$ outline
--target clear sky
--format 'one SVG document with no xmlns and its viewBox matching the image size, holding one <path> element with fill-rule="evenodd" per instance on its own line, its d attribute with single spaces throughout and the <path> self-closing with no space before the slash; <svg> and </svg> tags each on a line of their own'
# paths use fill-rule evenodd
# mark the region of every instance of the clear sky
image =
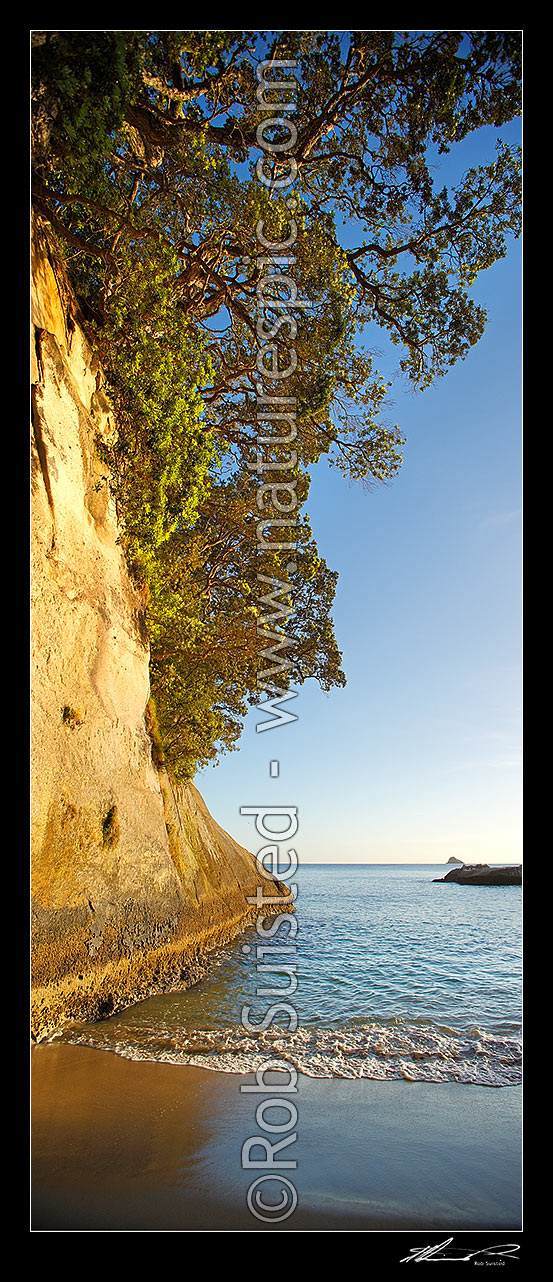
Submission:
<svg viewBox="0 0 553 1282">
<path fill-rule="evenodd" d="M 321 463 L 316 469 L 307 507 L 320 553 L 340 573 L 333 616 L 348 685 L 327 695 L 309 681 L 290 705 L 299 721 L 263 733 L 255 733 L 262 716 L 254 709 L 248 716 L 239 749 L 199 773 L 195 780 L 215 819 L 243 845 L 255 851 L 263 844 L 239 806 L 274 804 L 298 807 L 299 828 L 293 843 L 301 862 L 444 862 L 452 855 L 467 861 L 517 862 L 521 861 L 520 675 L 521 651 L 521 243 L 510 241 L 507 257 L 478 278 L 472 295 L 489 310 L 486 334 L 468 356 L 428 391 L 415 396 L 397 382 L 392 391 L 389 419 L 401 426 L 407 439 L 402 470 L 392 485 L 364 492 Z M 495 131 L 487 129 L 464 145 L 463 165 L 493 159 Z M 398 362 L 398 349 L 386 349 L 380 329 L 374 342 L 383 355 L 378 365 L 388 377 Z M 502 130 L 503 138 L 518 139 L 518 124 Z M 279 760 L 279 778 L 269 778 L 270 759 Z M 450 178 L 453 156 L 442 163 L 444 183 Z"/>
</svg>

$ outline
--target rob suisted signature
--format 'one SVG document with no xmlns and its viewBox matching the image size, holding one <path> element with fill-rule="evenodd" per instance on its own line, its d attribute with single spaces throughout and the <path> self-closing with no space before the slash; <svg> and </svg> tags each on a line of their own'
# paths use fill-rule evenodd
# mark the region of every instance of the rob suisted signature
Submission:
<svg viewBox="0 0 553 1282">
<path fill-rule="evenodd" d="M 515 1243 L 500 1243 L 476 1250 L 468 1250 L 462 1246 L 452 1246 L 454 1238 L 450 1237 L 441 1243 L 420 1248 L 412 1248 L 409 1255 L 402 1258 L 400 1262 L 445 1261 L 464 1261 L 477 1260 L 477 1257 L 488 1257 L 477 1262 L 502 1263 L 506 1258 L 515 1259 L 520 1246 Z"/>
</svg>

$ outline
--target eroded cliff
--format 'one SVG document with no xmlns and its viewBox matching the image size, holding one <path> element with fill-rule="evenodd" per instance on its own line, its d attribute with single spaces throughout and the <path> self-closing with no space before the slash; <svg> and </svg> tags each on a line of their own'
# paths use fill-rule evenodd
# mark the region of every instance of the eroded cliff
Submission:
<svg viewBox="0 0 553 1282">
<path fill-rule="evenodd" d="M 32 1019 L 34 1036 L 40 1037 L 68 1019 L 94 1019 L 169 985 L 192 983 L 203 971 L 207 951 L 244 928 L 255 912 L 246 903 L 259 881 L 253 857 L 215 823 L 193 783 L 177 785 L 154 765 L 144 716 L 149 695 L 149 649 L 141 596 L 129 576 L 120 543 L 117 512 L 96 443 L 112 441 L 116 427 L 100 368 L 76 319 L 71 294 L 42 229 L 36 226 L 32 256 L 32 574 L 32 789 Z"/>
</svg>

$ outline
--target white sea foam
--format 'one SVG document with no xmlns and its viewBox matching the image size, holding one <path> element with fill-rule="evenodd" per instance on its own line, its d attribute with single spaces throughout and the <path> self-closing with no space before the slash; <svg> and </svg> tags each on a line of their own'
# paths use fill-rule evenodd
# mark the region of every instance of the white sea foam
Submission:
<svg viewBox="0 0 553 1282">
<path fill-rule="evenodd" d="M 274 1027 L 252 1034 L 239 1027 L 176 1034 L 167 1028 L 119 1029 L 114 1037 L 97 1025 L 93 1032 L 82 1028 L 65 1034 L 63 1040 L 111 1050 L 129 1059 L 193 1065 L 223 1072 L 245 1073 L 253 1071 L 268 1058 L 284 1057 L 302 1073 L 310 1077 L 367 1078 L 378 1080 L 404 1079 L 409 1081 L 450 1082 L 498 1087 L 518 1084 L 521 1079 L 521 1044 L 518 1038 L 497 1035 L 474 1028 L 462 1033 L 431 1025 L 417 1025 L 396 1021 L 391 1024 L 360 1021 L 343 1027 L 302 1026 L 293 1034 Z"/>
</svg>

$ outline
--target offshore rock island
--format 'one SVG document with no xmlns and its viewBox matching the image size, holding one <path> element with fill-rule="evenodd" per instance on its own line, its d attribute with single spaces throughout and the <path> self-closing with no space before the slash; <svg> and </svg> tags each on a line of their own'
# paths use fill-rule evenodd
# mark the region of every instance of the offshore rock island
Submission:
<svg viewBox="0 0 553 1282">
<path fill-rule="evenodd" d="M 174 782 L 166 769 L 156 763 L 147 726 L 149 695 L 149 649 L 142 596 L 131 579 L 120 544 L 117 512 L 97 443 L 109 443 L 117 432 L 101 369 L 78 322 L 76 305 L 64 274 L 38 220 L 32 250 L 32 611 L 33 615 L 32 716 L 31 1014 L 33 1038 L 40 1039 L 68 1020 L 95 1020 L 167 987 L 193 984 L 204 972 L 207 954 L 255 921 L 257 910 L 246 902 L 261 880 L 252 856 L 214 822 L 193 782 Z"/>
<path fill-rule="evenodd" d="M 463 864 L 459 867 L 454 867 L 442 878 L 434 878 L 433 882 L 452 882 L 463 885 L 487 885 L 491 886 L 508 885 L 522 885 L 522 865 L 491 866 L 487 864 Z"/>
</svg>

